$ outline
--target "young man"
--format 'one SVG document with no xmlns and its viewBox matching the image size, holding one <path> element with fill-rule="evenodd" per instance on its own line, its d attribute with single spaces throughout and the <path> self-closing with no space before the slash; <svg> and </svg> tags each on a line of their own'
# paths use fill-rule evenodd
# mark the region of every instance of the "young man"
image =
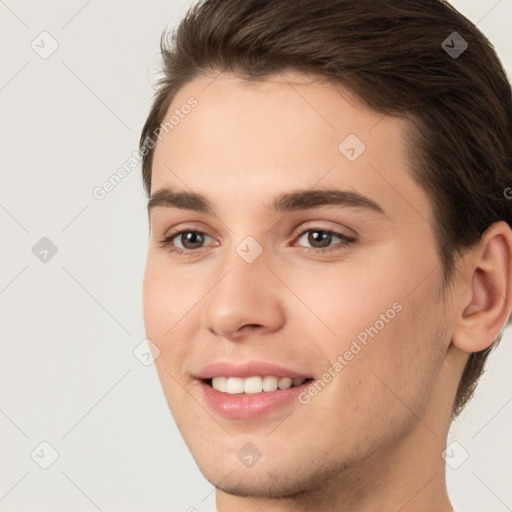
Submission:
<svg viewBox="0 0 512 512">
<path fill-rule="evenodd" d="M 490 350 L 498 342 L 512 310 L 512 205 L 505 192 L 512 182 L 512 117 L 510 85 L 492 47 L 475 26 L 444 2 L 433 0 L 297 0 L 212 0 L 196 5 L 181 23 L 172 41 L 161 40 L 165 72 L 141 137 L 144 185 L 149 196 L 150 243 L 144 280 L 144 315 L 147 334 L 159 356 L 155 363 L 171 412 L 200 470 L 215 487 L 218 512 L 248 511 L 445 512 L 452 510 L 446 491 L 443 451 L 450 422 L 470 398 Z"/>
</svg>

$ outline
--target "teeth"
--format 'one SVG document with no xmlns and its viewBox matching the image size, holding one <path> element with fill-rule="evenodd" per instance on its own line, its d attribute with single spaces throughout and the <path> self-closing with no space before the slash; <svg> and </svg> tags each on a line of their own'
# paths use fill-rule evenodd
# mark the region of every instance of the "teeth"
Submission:
<svg viewBox="0 0 512 512">
<path fill-rule="evenodd" d="M 264 392 L 274 391 L 278 389 L 278 384 L 279 380 L 278 377 L 272 376 L 265 376 L 263 379 L 263 384 L 262 388 Z"/>
<path fill-rule="evenodd" d="M 279 378 L 275 376 L 253 376 L 248 378 L 228 377 L 212 377 L 212 386 L 215 390 L 231 394 L 239 394 L 243 393 L 252 394 L 274 391 L 278 389 L 288 389 L 292 387 L 301 385 L 306 379 L 302 378 L 293 378 L 285 377 Z"/>
<path fill-rule="evenodd" d="M 243 393 L 257 393 L 261 392 L 263 385 L 263 380 L 260 376 L 256 376 L 243 379 L 239 380 L 243 380 Z"/>
<path fill-rule="evenodd" d="M 244 379 L 235 377 L 229 377 L 228 379 L 227 377 L 226 391 L 227 393 L 232 394 L 242 393 L 243 391 L 244 383 Z"/>
</svg>

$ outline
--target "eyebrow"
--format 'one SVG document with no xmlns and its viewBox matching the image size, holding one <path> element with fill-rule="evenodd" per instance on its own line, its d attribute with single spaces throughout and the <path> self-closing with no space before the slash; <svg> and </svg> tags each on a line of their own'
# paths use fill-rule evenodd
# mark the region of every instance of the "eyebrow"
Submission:
<svg viewBox="0 0 512 512">
<path fill-rule="evenodd" d="M 283 193 L 275 197 L 267 206 L 268 210 L 278 213 L 310 209 L 323 206 L 340 206 L 367 210 L 387 216 L 382 207 L 372 200 L 354 191 L 334 189 L 309 189 Z M 158 190 L 150 197 L 147 205 L 148 215 L 155 207 L 170 207 L 194 211 L 207 214 L 213 214 L 213 207 L 209 200 L 204 196 L 195 192 L 179 191 L 166 187 Z"/>
</svg>

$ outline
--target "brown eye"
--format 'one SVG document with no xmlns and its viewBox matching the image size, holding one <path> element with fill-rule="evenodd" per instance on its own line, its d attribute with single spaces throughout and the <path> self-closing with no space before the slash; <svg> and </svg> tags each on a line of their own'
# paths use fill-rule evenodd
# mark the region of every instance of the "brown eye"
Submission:
<svg viewBox="0 0 512 512">
<path fill-rule="evenodd" d="M 310 228 L 298 232 L 296 245 L 309 253 L 320 256 L 334 255 L 349 248 L 353 243 L 358 242 L 356 238 L 331 230 L 319 228 Z"/>
<path fill-rule="evenodd" d="M 182 255 L 189 254 L 191 255 L 200 251 L 196 250 L 203 248 L 206 238 L 212 238 L 202 231 L 192 230 L 182 230 L 170 234 L 163 239 L 159 241 L 159 245 L 174 253 Z"/>
<path fill-rule="evenodd" d="M 185 231 L 178 234 L 175 238 L 179 239 L 184 249 L 196 249 L 200 247 L 204 241 L 204 233 L 196 231 Z"/>
<path fill-rule="evenodd" d="M 310 230 L 308 235 L 307 240 L 313 247 L 319 248 L 328 247 L 332 241 L 333 236 L 332 232 L 325 231 L 321 230 Z"/>
</svg>

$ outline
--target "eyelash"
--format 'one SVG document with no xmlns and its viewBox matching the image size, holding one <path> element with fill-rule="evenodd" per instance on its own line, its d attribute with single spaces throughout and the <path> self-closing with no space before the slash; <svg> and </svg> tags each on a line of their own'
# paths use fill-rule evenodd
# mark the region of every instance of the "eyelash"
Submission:
<svg viewBox="0 0 512 512">
<path fill-rule="evenodd" d="M 340 245 L 332 247 L 324 248 L 304 247 L 298 246 L 310 253 L 319 254 L 323 254 L 342 251 L 348 248 L 352 243 L 356 242 L 356 239 L 335 231 L 318 228 L 308 228 L 293 235 L 299 239 L 305 234 L 311 232 L 321 232 L 336 236 L 341 239 Z M 192 256 L 204 248 L 194 249 L 183 249 L 172 246 L 173 240 L 184 233 L 194 233 L 209 236 L 204 232 L 200 230 L 192 230 L 182 230 L 171 233 L 166 237 L 158 241 L 158 245 L 163 248 L 165 248 L 170 252 L 183 257 L 188 257 Z"/>
</svg>

